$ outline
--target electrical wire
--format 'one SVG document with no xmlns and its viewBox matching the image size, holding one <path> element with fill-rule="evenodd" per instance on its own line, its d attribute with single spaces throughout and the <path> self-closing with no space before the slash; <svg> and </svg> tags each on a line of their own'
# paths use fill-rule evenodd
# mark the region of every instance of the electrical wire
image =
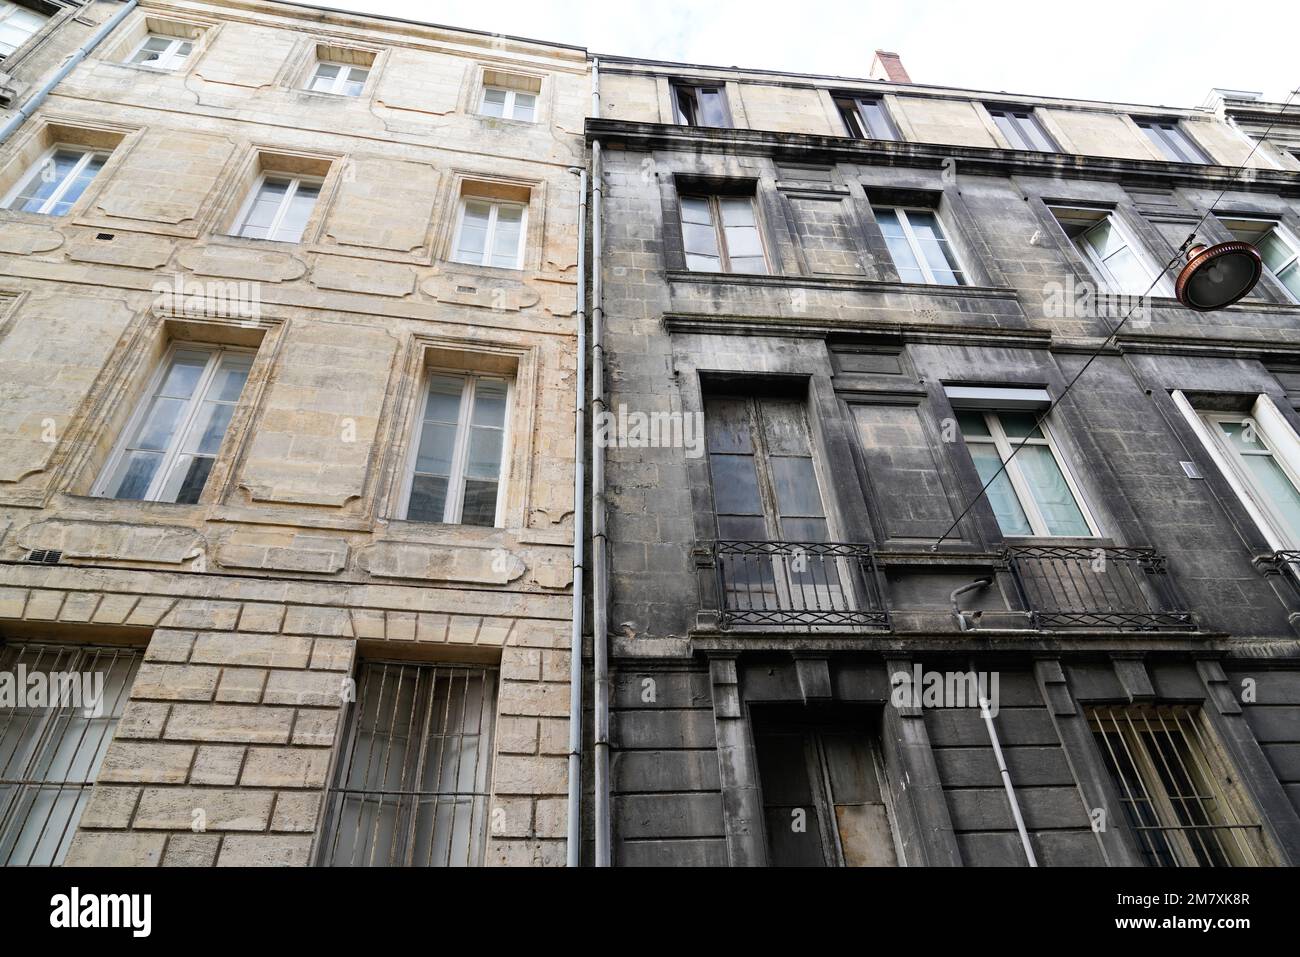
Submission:
<svg viewBox="0 0 1300 957">
<path fill-rule="evenodd" d="M 1261 136 L 1256 139 L 1251 149 L 1229 178 L 1214 201 L 1206 207 L 1202 216 L 1180 247 L 1155 277 L 1147 289 L 1108 334 L 1058 396 L 1048 406 L 1037 419 L 1033 429 L 1028 430 L 997 470 L 986 482 L 943 534 L 931 546 L 931 551 L 937 550 L 994 483 L 1006 470 L 1010 462 L 1035 432 L 1039 431 L 1052 412 L 1065 398 L 1073 387 L 1163 278 L 1172 266 L 1181 259 L 1194 242 L 1198 232 L 1257 151 L 1260 145 L 1265 141 L 1300 90 L 1298 86 L 1291 91 L 1282 107 Z"/>
</svg>

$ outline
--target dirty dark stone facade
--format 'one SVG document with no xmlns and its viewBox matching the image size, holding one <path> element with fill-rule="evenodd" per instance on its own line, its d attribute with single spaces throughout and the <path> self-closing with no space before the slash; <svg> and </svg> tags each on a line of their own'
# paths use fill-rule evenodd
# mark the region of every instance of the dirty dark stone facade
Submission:
<svg viewBox="0 0 1300 957">
<path fill-rule="evenodd" d="M 980 709 L 891 704 L 897 673 L 971 671 L 999 675 L 997 733 L 1037 864 L 1111 866 L 1153 863 L 1124 808 L 1129 781 L 1112 773 L 1097 715 L 1189 715 L 1240 828 L 1216 831 L 1229 843 L 1249 833 L 1257 864 L 1300 862 L 1300 598 L 1289 572 L 1178 402 L 1244 415 L 1266 395 L 1296 433 L 1300 423 L 1288 386 L 1300 361 L 1300 308 L 1267 276 L 1249 300 L 1222 312 L 1193 313 L 1166 292 L 1108 340 L 1121 315 L 1052 309 L 1052 290 L 1096 281 L 1052 209 L 1079 206 L 1116 216 L 1157 266 L 1169 260 L 1207 209 L 1201 240 L 1228 241 L 1224 213 L 1271 219 L 1300 234 L 1300 162 L 1270 159 L 1233 180 L 1243 137 L 1207 115 L 1178 111 L 1208 152 L 1204 165 L 1150 158 L 1127 106 L 1017 98 L 1076 148 L 1044 153 L 1013 149 L 988 127 L 980 95 L 966 91 L 601 59 L 602 114 L 586 130 L 602 146 L 604 236 L 601 253 L 609 409 L 706 416 L 711 396 L 780 396 L 803 408 L 829 541 L 870 547 L 854 603 L 877 594 L 889 624 L 744 623 L 726 615 L 719 528 L 710 458 L 682 447 L 608 448 L 613 864 L 753 866 L 780 862 L 784 805 L 755 745 L 772 719 L 826 725 L 872 736 L 897 860 L 908 865 L 1021 865 L 1027 860 Z M 1088 369 L 1046 421 L 1097 532 L 1078 538 L 1004 536 L 960 433 L 960 389 L 1012 389 L 1058 399 L 1085 365 Z M 1133 567 L 1154 609 L 1187 613 L 1181 626 L 1105 616 L 1051 624 L 1033 590 L 1033 558 L 1017 571 L 1006 548 L 1038 544 L 1124 558 L 1127 549 L 1148 549 Z M 688 268 L 682 196 L 751 195 L 768 265 L 765 275 Z M 962 287 L 902 281 L 877 215 L 886 206 L 935 211 L 967 275 Z M 836 124 L 829 89 L 884 95 L 905 135 L 894 141 L 850 139 Z M 679 78 L 726 92 L 728 128 L 683 126 L 674 113 Z M 817 565 L 833 578 L 863 553 L 843 551 Z M 851 839 L 842 822 L 829 844 L 849 863 Z M 821 828 L 844 810 L 833 793 L 822 810 Z M 1078 594 L 1065 610 L 1096 611 L 1100 605 Z M 775 585 L 768 595 L 778 606 L 792 599 Z M 1170 841 L 1208 835 L 1191 827 Z M 1155 748 L 1153 763 L 1179 759 Z"/>
</svg>

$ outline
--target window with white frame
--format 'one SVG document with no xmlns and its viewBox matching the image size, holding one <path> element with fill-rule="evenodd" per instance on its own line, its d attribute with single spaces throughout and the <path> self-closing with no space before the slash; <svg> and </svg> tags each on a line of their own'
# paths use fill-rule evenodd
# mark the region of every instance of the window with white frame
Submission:
<svg viewBox="0 0 1300 957">
<path fill-rule="evenodd" d="M 1172 396 L 1176 405 L 1196 430 L 1210 455 L 1272 547 L 1277 550 L 1300 549 L 1300 440 L 1269 396 L 1260 395 L 1247 412 L 1208 411 L 1194 408 L 1183 393 L 1175 391 Z"/>
<path fill-rule="evenodd" d="M 402 518 L 412 521 L 483 526 L 499 525 L 504 504 L 503 487 L 512 381 L 501 376 L 434 371 L 429 374 L 413 449 L 409 462 Z"/>
<path fill-rule="evenodd" d="M 1156 295 L 1172 295 L 1167 277 L 1158 270 L 1117 215 L 1107 210 L 1069 207 L 1054 207 L 1051 211 L 1068 237 L 1087 262 L 1093 275 L 1109 292 L 1139 296 L 1151 289 Z"/>
<path fill-rule="evenodd" d="M 48 866 L 61 864 L 77 830 L 78 822 L 92 797 L 100 767 L 131 693 L 130 689 L 141 660 L 140 650 L 128 647 L 102 647 L 51 642 L 7 642 L 0 646 L 0 673 L 8 675 L 91 676 L 103 682 L 99 692 L 100 708 L 86 696 L 95 689 L 82 687 L 82 695 L 68 694 L 68 700 L 16 703 L 12 694 L 0 697 L 0 806 L 0 866 Z"/>
<path fill-rule="evenodd" d="M 174 71 L 183 66 L 193 50 L 193 41 L 179 37 L 150 34 L 142 42 L 133 53 L 127 62 L 131 64 L 150 67 L 162 71 Z"/>
<path fill-rule="evenodd" d="M 966 285 L 967 281 L 956 253 L 944 232 L 938 216 L 933 210 L 883 207 L 874 210 L 876 220 L 881 230 L 900 278 L 904 282 L 946 285 Z"/>
<path fill-rule="evenodd" d="M 246 350 L 187 344 L 172 346 L 150 384 L 149 391 L 131 419 L 93 494 L 109 498 L 194 504 L 198 501 L 220 449 L 252 365 L 254 354 Z"/>
<path fill-rule="evenodd" d="M 1039 122 L 1032 109 L 1017 109 L 997 107 L 990 107 L 989 112 L 999 129 L 1014 149 L 1031 151 L 1058 152 L 1057 148 Z"/>
<path fill-rule="evenodd" d="M 455 262 L 514 269 L 522 269 L 526 234 L 527 210 L 526 204 L 466 195 L 461 201 L 455 240 L 453 244 Z"/>
<path fill-rule="evenodd" d="M 1280 223 L 1268 220 L 1220 217 L 1220 221 L 1233 235 L 1235 239 L 1252 244 L 1257 248 L 1268 270 L 1294 301 L 1300 302 L 1300 243 Z"/>
<path fill-rule="evenodd" d="M 881 97 L 869 96 L 836 96 L 835 101 L 850 136 L 860 139 L 895 140 L 900 138 Z"/>
<path fill-rule="evenodd" d="M 75 146 L 55 146 L 32 166 L 5 199 L 4 207 L 12 210 L 56 216 L 65 215 L 80 197 L 110 157 L 108 152 Z"/>
<path fill-rule="evenodd" d="M 0 59 L 7 57 L 13 53 L 27 40 L 42 28 L 49 18 L 48 16 L 7 0 L 0 0 Z"/>
<path fill-rule="evenodd" d="M 1046 426 L 1037 424 L 1038 413 L 1031 409 L 968 409 L 956 409 L 957 423 L 982 484 L 989 484 L 986 493 L 1002 533 L 1007 536 L 1058 536 L 1085 537 L 1097 535 L 1097 529 L 1083 506 L 1083 499 Z"/>
<path fill-rule="evenodd" d="M 485 86 L 479 110 L 481 115 L 530 122 L 535 121 L 536 109 L 536 94 L 518 90 L 495 86 Z"/>
<path fill-rule="evenodd" d="M 725 89 L 721 86 L 673 84 L 671 90 L 676 122 L 681 125 L 716 128 L 730 128 L 732 124 L 726 102 Z"/>
<path fill-rule="evenodd" d="M 1178 121 L 1141 118 L 1135 118 L 1135 122 L 1162 156 L 1168 160 L 1178 162 L 1205 164 L 1210 162 L 1208 157 L 1191 139 L 1183 130 Z"/>
<path fill-rule="evenodd" d="M 323 180 L 319 178 L 270 173 L 261 175 L 241 209 L 231 234 L 242 237 L 295 243 L 300 242 L 319 196 Z"/>
<path fill-rule="evenodd" d="M 681 221 L 687 269 L 700 271 L 765 274 L 769 271 L 752 195 L 682 195 L 680 199 Z"/>
<path fill-rule="evenodd" d="M 358 97 L 362 92 L 369 74 L 369 67 L 360 65 L 321 60 L 317 62 L 306 89 L 312 91 L 344 96 Z"/>
</svg>

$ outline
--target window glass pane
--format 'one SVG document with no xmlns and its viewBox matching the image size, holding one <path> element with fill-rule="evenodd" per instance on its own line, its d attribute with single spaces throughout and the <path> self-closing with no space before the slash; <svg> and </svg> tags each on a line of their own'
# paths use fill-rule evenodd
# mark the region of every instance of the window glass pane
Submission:
<svg viewBox="0 0 1300 957">
<path fill-rule="evenodd" d="M 108 487 L 109 497 L 127 500 L 139 500 L 143 499 L 162 460 L 162 453 L 152 452 L 132 451 L 124 455 L 114 480 Z"/>
<path fill-rule="evenodd" d="M 1143 263 L 1129 247 L 1123 247 L 1104 261 L 1104 266 L 1117 291 L 1141 295 L 1151 284 L 1151 277 Z"/>
<path fill-rule="evenodd" d="M 101 156 L 93 156 L 80 171 L 74 174 L 71 182 L 57 202 L 49 210 L 49 215 L 64 215 L 82 194 L 104 164 L 105 158 Z"/>
<path fill-rule="evenodd" d="M 866 100 L 861 102 L 861 110 L 866 122 L 867 128 L 871 137 L 884 140 L 895 140 L 896 136 L 892 124 L 889 120 L 883 105 L 879 100 Z"/>
<path fill-rule="evenodd" d="M 1084 237 L 1086 241 L 1102 259 L 1120 250 L 1127 244 L 1119 232 L 1108 219 L 1104 219 L 1085 233 Z"/>
<path fill-rule="evenodd" d="M 748 453 L 753 451 L 748 405 L 744 400 L 714 397 L 705 399 L 707 444 L 709 452 L 733 452 Z"/>
<path fill-rule="evenodd" d="M 722 91 L 715 89 L 700 89 L 696 91 L 700 113 L 698 124 L 702 126 L 719 128 L 728 126 Z"/>
<path fill-rule="evenodd" d="M 30 175 L 28 181 L 20 193 L 9 208 L 30 212 L 40 212 L 45 203 L 71 174 L 73 170 L 84 154 L 80 151 L 59 149 L 53 155 L 41 163 Z"/>
<path fill-rule="evenodd" d="M 43 26 L 47 18 L 33 11 L 14 6 L 8 8 L 0 7 L 0 56 L 7 56 L 12 53 Z"/>
<path fill-rule="evenodd" d="M 1017 440 L 1027 437 L 1042 439 L 1043 435 L 1037 425 L 1038 414 L 1029 412 L 1008 412 L 1004 411 L 997 414 L 1006 434 L 1014 446 Z"/>
<path fill-rule="evenodd" d="M 175 354 L 157 394 L 177 398 L 187 399 L 192 396 L 199 380 L 209 361 L 209 356 L 206 352 L 180 351 Z"/>
<path fill-rule="evenodd" d="M 513 119 L 532 122 L 535 115 L 535 95 L 530 93 L 515 92 Z"/>
<path fill-rule="evenodd" d="M 480 201 L 465 202 L 457 253 L 457 258 L 464 262 L 481 263 L 486 248 L 487 232 L 491 209 L 490 204 Z"/>
<path fill-rule="evenodd" d="M 310 90 L 328 92 L 332 91 L 334 84 L 339 72 L 339 66 L 332 64 L 322 63 L 317 66 L 310 86 Z"/>
<path fill-rule="evenodd" d="M 718 253 L 716 237 L 716 233 L 712 225 L 704 225 L 692 223 L 683 223 L 683 237 L 685 249 L 688 255 L 695 255 L 716 258 Z"/>
<path fill-rule="evenodd" d="M 171 46 L 171 38 L 156 36 L 151 36 L 132 58 L 131 63 L 143 65 L 156 65 L 160 60 L 162 56 Z"/>
<path fill-rule="evenodd" d="M 448 485 L 448 477 L 416 474 L 413 480 L 406 518 L 411 521 L 434 522 L 441 523 L 444 519 Z"/>
<path fill-rule="evenodd" d="M 507 96 L 507 90 L 496 88 L 485 88 L 481 111 L 483 115 L 494 117 L 503 117 Z"/>
<path fill-rule="evenodd" d="M 203 403 L 192 429 L 190 438 L 186 445 L 188 451 L 209 455 L 214 455 L 218 452 L 226 430 L 233 415 L 235 407 L 234 403 L 217 403 L 209 401 Z"/>
<path fill-rule="evenodd" d="M 146 417 L 141 425 L 133 446 L 140 449 L 160 451 L 167 448 L 189 405 L 185 400 L 161 397 L 154 400 Z"/>
<path fill-rule="evenodd" d="M 968 437 L 975 436 L 992 436 L 982 412 L 967 412 L 957 411 L 956 416 L 959 427 L 964 436 Z"/>
<path fill-rule="evenodd" d="M 1256 427 L 1248 430 L 1242 422 L 1219 421 L 1217 425 L 1237 454 L 1252 483 L 1255 493 L 1272 513 L 1281 519 L 1293 540 L 1300 541 L 1300 493 L 1263 441 Z"/>
<path fill-rule="evenodd" d="M 1281 271 L 1276 275 L 1278 279 L 1297 300 L 1300 300 L 1300 264 L 1293 263 Z"/>
<path fill-rule="evenodd" d="M 1030 487 L 1035 502 L 1046 523 L 1048 533 L 1052 535 L 1089 536 L 1091 532 L 1050 448 L 1042 445 L 1025 445 L 1016 455 L 1015 460 Z"/>
<path fill-rule="evenodd" d="M 492 265 L 507 268 L 516 268 L 519 264 L 519 249 L 523 212 L 523 208 L 518 206 L 500 205 L 497 209 L 497 218 L 493 242 Z"/>
<path fill-rule="evenodd" d="M 451 472 L 455 441 L 457 431 L 455 426 L 436 422 L 424 422 L 418 448 L 415 468 L 418 473 L 449 476 Z"/>
<path fill-rule="evenodd" d="M 459 420 L 459 412 L 461 399 L 464 388 L 464 379 L 458 376 L 442 375 L 431 375 L 428 390 L 428 399 L 424 418 L 428 421 L 456 424 Z"/>
<path fill-rule="evenodd" d="M 477 379 L 472 424 L 479 426 L 503 427 L 506 413 L 507 385 L 505 381 L 490 379 Z"/>
<path fill-rule="evenodd" d="M 285 242 L 299 242 L 319 196 L 319 186 L 300 183 L 291 200 L 283 218 L 275 232 L 274 239 Z"/>
<path fill-rule="evenodd" d="M 748 515 L 762 515 L 762 509 L 753 457 L 748 455 L 712 454 L 710 458 L 710 468 L 713 485 L 715 511 L 719 514 Z"/>
<path fill-rule="evenodd" d="M 496 506 L 498 490 L 498 482 L 469 479 L 465 484 L 463 507 L 460 523 L 465 525 L 484 526 L 489 527 L 495 524 Z"/>
<path fill-rule="evenodd" d="M 344 83 L 342 92 L 346 95 L 351 96 L 359 96 L 363 89 L 366 80 L 368 76 L 368 69 L 361 67 L 353 66 L 348 68 L 347 77 Z"/>
<path fill-rule="evenodd" d="M 172 500 L 180 504 L 194 504 L 198 502 L 215 459 L 209 456 L 182 456 L 177 464 L 177 474 L 182 476 L 174 495 L 169 492 L 163 496 L 165 500 Z"/>
<path fill-rule="evenodd" d="M 1260 240 L 1256 244 L 1263 260 L 1270 270 L 1276 275 L 1285 264 L 1294 259 L 1296 254 L 1282 238 L 1274 231 L 1270 231 Z"/>
<path fill-rule="evenodd" d="M 246 216 L 238 235 L 252 238 L 267 238 L 272 224 L 287 193 L 290 184 L 288 180 L 271 178 L 263 181 L 258 190 L 253 203 Z"/>
<path fill-rule="evenodd" d="M 233 357 L 229 356 L 222 361 L 209 390 L 209 397 L 215 400 L 229 402 L 237 401 L 247 380 L 251 367 L 252 361 L 251 357 Z"/>
<path fill-rule="evenodd" d="M 875 211 L 876 220 L 885 238 L 891 258 L 902 281 L 916 283 L 925 282 L 925 275 L 904 233 L 897 215 L 893 209 L 882 209 Z"/>
<path fill-rule="evenodd" d="M 173 57 L 174 66 L 178 64 L 189 56 L 192 50 L 193 44 L 190 42 L 184 42 L 179 45 L 174 52 Z"/>
<path fill-rule="evenodd" d="M 772 456 L 769 460 L 779 513 L 783 518 L 789 516 L 802 517 L 823 516 L 823 508 L 811 458 L 788 456 Z"/>
<path fill-rule="evenodd" d="M 687 223 L 705 224 L 712 226 L 713 222 L 710 204 L 706 198 L 683 196 L 680 201 L 682 222 Z"/>
<path fill-rule="evenodd" d="M 996 473 L 997 477 L 987 489 L 986 495 L 992 507 L 999 526 L 1004 535 L 1032 535 L 1032 529 L 1018 500 L 1005 470 L 997 474 L 1002 463 L 997 451 L 991 444 L 971 443 L 968 447 L 982 484 L 987 484 Z"/>
<path fill-rule="evenodd" d="M 478 427 L 474 427 L 471 431 L 466 469 L 466 475 L 472 478 L 496 480 L 499 476 L 502 457 L 504 434 L 502 430 Z"/>
</svg>

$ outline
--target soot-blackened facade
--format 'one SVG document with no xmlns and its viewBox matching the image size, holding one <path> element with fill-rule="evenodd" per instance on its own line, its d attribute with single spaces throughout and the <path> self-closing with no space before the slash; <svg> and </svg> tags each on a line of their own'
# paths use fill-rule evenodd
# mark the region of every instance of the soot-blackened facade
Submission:
<svg viewBox="0 0 1300 957">
<path fill-rule="evenodd" d="M 1214 111 L 1161 109 L 601 57 L 597 65 L 600 111 L 586 129 L 599 154 L 606 410 L 626 421 L 696 422 L 671 438 L 616 430 L 607 443 L 612 863 L 619 865 L 903 864 L 907 865 L 1294 864 L 1300 857 L 1300 684 L 1290 522 L 1299 418 L 1294 407 L 1300 314 L 1279 259 L 1249 299 L 1223 312 L 1195 313 L 1173 299 L 1172 270 L 1139 300 L 1193 229 L 1205 243 L 1273 234 L 1283 252 L 1300 232 L 1300 162 L 1271 143 L 1260 147 Z"/>
</svg>

